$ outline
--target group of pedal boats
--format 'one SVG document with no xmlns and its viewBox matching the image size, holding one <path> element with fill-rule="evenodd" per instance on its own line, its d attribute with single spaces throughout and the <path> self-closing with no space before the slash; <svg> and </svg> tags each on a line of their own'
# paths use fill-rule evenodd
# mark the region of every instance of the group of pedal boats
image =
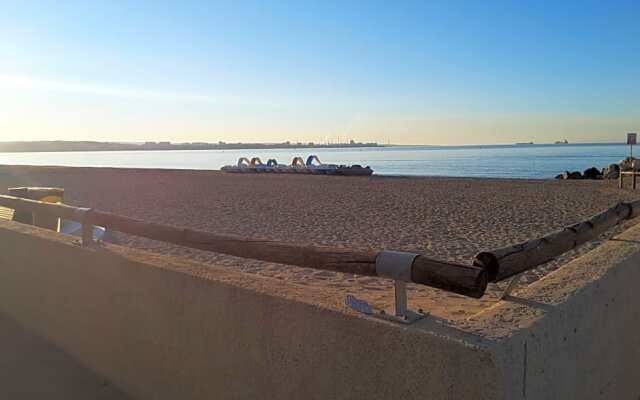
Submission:
<svg viewBox="0 0 640 400">
<path fill-rule="evenodd" d="M 244 157 L 240 158 L 236 165 L 228 165 L 221 168 L 222 171 L 236 173 L 290 173 L 313 174 L 331 175 L 354 176 L 369 176 L 374 172 L 369 166 L 363 167 L 357 164 L 349 166 L 345 165 L 329 164 L 322 163 L 316 155 L 310 155 L 305 163 L 301 157 L 295 157 L 292 161 L 290 165 L 279 164 L 276 159 L 270 159 L 264 164 L 259 157 L 255 157 L 250 160 Z"/>
</svg>

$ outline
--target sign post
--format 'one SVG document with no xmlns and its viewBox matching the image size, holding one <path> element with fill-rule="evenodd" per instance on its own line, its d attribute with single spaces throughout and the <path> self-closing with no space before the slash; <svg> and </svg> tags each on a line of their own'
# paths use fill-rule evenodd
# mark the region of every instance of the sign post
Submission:
<svg viewBox="0 0 640 400">
<path fill-rule="evenodd" d="M 637 140 L 637 133 L 628 133 L 627 136 L 627 143 L 630 147 L 630 156 L 632 159 L 633 155 L 633 145 L 635 145 Z"/>
</svg>

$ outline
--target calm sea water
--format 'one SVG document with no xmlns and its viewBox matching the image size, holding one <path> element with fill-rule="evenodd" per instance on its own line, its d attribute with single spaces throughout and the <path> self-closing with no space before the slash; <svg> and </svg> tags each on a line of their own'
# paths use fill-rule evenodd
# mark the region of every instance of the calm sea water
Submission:
<svg viewBox="0 0 640 400">
<path fill-rule="evenodd" d="M 628 146 L 620 144 L 570 144 L 566 145 L 526 145 L 442 147 L 410 146 L 346 149 L 290 149 L 171 151 L 71 152 L 33 153 L 0 153 L 0 164 L 154 168 L 201 169 L 218 169 L 227 164 L 235 164 L 238 158 L 258 156 L 265 162 L 270 158 L 275 158 L 280 162 L 289 163 L 294 156 L 301 156 L 306 159 L 308 154 L 316 154 L 325 163 L 370 165 L 378 175 L 464 176 L 483 177 L 532 178 L 550 178 L 565 170 L 583 170 L 592 166 L 600 168 L 624 158 L 629 152 Z"/>
</svg>

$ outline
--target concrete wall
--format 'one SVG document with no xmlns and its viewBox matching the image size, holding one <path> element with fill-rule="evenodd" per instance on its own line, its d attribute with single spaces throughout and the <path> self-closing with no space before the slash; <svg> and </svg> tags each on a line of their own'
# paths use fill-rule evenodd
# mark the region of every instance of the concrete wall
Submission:
<svg viewBox="0 0 640 400">
<path fill-rule="evenodd" d="M 574 261 L 537 283 L 517 293 L 517 298 L 499 304 L 493 309 L 475 318 L 484 325 L 485 332 L 491 331 L 501 323 L 503 332 L 495 336 L 494 352 L 504 379 L 504 399 L 640 399 L 640 291 L 638 287 L 640 280 L 640 226 L 636 226 L 612 240 L 606 242 L 586 255 Z"/>
<path fill-rule="evenodd" d="M 62 349 L 133 396 L 143 399 L 355 399 L 637 399 L 640 395 L 640 372 L 636 367 L 640 359 L 640 302 L 635 288 L 640 278 L 640 227 L 633 228 L 518 293 L 510 301 L 500 302 L 467 320 L 446 322 L 430 318 L 408 327 L 353 314 L 314 295 L 313 288 L 292 288 L 288 283 L 114 246 L 82 248 L 70 237 L 11 222 L 0 221 L 0 310 Z"/>
<path fill-rule="evenodd" d="M 496 374 L 489 352 L 456 338 L 438 336 L 426 331 L 344 314 L 335 310 L 269 294 L 277 292 L 279 282 L 215 269 L 209 277 L 195 264 L 113 247 L 94 249 L 83 249 L 65 236 L 10 222 L 0 222 L 0 309 L 58 346 L 129 393 L 143 399 L 393 399 L 492 399 L 496 393 Z"/>
</svg>

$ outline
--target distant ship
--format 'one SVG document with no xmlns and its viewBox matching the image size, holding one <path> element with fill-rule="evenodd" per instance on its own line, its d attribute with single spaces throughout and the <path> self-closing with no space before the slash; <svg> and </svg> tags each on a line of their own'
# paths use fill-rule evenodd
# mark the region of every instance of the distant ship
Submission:
<svg viewBox="0 0 640 400">
<path fill-rule="evenodd" d="M 553 144 L 568 144 L 568 141 L 565 139 L 562 140 L 553 142 L 555 143 Z"/>
<path fill-rule="evenodd" d="M 527 145 L 534 145 L 534 142 L 518 142 L 520 143 L 515 143 L 515 145 L 520 145 L 518 146 Z"/>
</svg>

